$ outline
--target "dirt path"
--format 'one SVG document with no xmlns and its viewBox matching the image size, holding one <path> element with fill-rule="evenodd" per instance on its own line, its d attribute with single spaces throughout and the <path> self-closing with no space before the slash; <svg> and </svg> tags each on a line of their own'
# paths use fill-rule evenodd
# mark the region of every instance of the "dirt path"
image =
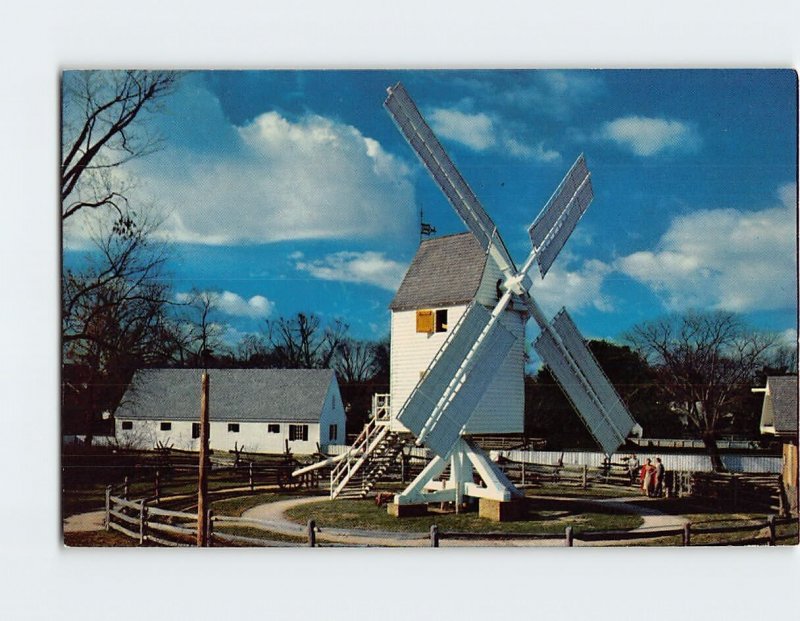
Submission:
<svg viewBox="0 0 800 621">
<path fill-rule="evenodd" d="M 428 533 L 404 533 L 400 532 L 334 528 L 321 528 L 317 534 L 317 540 L 348 545 L 421 547 L 430 545 Z M 244 512 L 243 517 L 264 521 L 264 530 L 282 534 L 302 537 L 306 535 L 306 526 L 292 522 L 286 518 L 285 513 L 290 508 L 328 499 L 326 495 L 286 500 L 257 506 Z M 634 532 L 671 528 L 680 528 L 688 521 L 680 516 L 667 515 L 653 508 L 640 506 L 632 503 L 643 499 L 638 497 L 603 499 L 580 499 L 583 504 L 599 504 L 619 511 L 637 514 L 643 518 L 643 522 Z M 501 542 L 490 540 L 473 539 L 468 541 L 456 540 L 443 540 L 441 544 L 448 547 L 503 546 L 563 546 L 562 542 L 557 540 L 543 541 L 519 539 L 512 539 Z M 631 541 L 613 542 L 583 542 L 575 539 L 574 546 L 589 546 L 630 545 Z"/>
<path fill-rule="evenodd" d="M 62 524 L 64 533 L 81 532 L 88 532 L 104 530 L 105 510 L 83 513 L 69 516 L 63 520 Z"/>
</svg>

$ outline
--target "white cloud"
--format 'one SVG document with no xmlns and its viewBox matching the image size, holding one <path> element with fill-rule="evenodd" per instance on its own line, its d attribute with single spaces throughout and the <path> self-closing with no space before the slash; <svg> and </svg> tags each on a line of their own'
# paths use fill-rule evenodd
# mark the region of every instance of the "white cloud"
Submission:
<svg viewBox="0 0 800 621">
<path fill-rule="evenodd" d="M 730 209 L 703 210 L 677 217 L 658 243 L 656 250 L 638 252 L 617 260 L 616 265 L 622 272 L 649 286 L 662 297 L 670 311 L 702 306 L 737 312 L 789 308 L 795 305 L 796 277 L 795 265 L 796 257 L 795 241 L 796 210 L 794 185 L 786 185 L 779 189 L 780 204 L 757 211 Z"/>
<path fill-rule="evenodd" d="M 313 114 L 293 122 L 275 112 L 267 112 L 234 131 L 235 149 L 222 153 L 202 154 L 172 149 L 132 164 L 135 174 L 169 214 L 164 229 L 176 241 L 210 244 L 224 244 L 306 239 L 336 239 L 398 236 L 413 230 L 415 219 L 414 190 L 408 167 L 355 127 Z"/>
<path fill-rule="evenodd" d="M 500 152 L 516 158 L 548 162 L 557 160 L 561 158 L 560 152 L 546 148 L 542 140 L 531 147 L 514 138 L 508 130 L 503 127 L 504 123 L 496 116 L 490 116 L 484 113 L 469 113 L 454 109 L 436 108 L 428 114 L 431 127 L 438 138 L 457 142 L 477 152 L 491 151 Z M 461 103 L 472 105 L 471 99 Z"/>
<path fill-rule="evenodd" d="M 454 140 L 476 151 L 483 151 L 495 145 L 496 141 L 493 122 L 485 113 L 469 114 L 458 110 L 437 108 L 430 112 L 429 119 L 433 130 L 439 138 Z"/>
<path fill-rule="evenodd" d="M 786 347 L 797 348 L 798 346 L 798 334 L 797 330 L 793 328 L 789 328 L 779 333 L 777 339 L 777 345 Z"/>
<path fill-rule="evenodd" d="M 370 284 L 393 292 L 398 288 L 408 265 L 386 258 L 383 253 L 370 251 L 364 252 L 352 252 L 344 251 L 330 254 L 320 259 L 309 261 L 297 260 L 296 269 L 307 272 L 317 279 Z"/>
<path fill-rule="evenodd" d="M 531 290 L 537 301 L 551 317 L 564 305 L 570 311 L 586 308 L 593 308 L 603 312 L 613 311 L 613 305 L 611 299 L 606 295 L 602 293 L 602 285 L 606 276 L 612 271 L 612 267 L 599 260 L 587 260 L 576 270 L 568 270 L 554 263 L 544 280 L 534 278 L 535 282 Z"/>
<path fill-rule="evenodd" d="M 531 147 L 524 144 L 511 137 L 505 136 L 503 143 L 505 148 L 510 155 L 521 158 L 529 159 L 533 159 L 540 162 L 550 162 L 559 160 L 562 156 L 559 152 L 545 147 L 543 142 L 540 142 Z"/>
<path fill-rule="evenodd" d="M 662 152 L 677 152 L 690 153 L 695 152 L 700 148 L 701 140 L 695 128 L 681 121 L 661 118 L 654 118 L 639 116 L 626 116 L 605 123 L 595 137 L 601 140 L 609 140 L 639 156 L 650 156 Z"/>
<path fill-rule="evenodd" d="M 199 294 L 203 296 L 208 296 L 214 310 L 226 315 L 256 319 L 268 317 L 274 309 L 274 303 L 262 295 L 255 295 L 248 299 L 229 291 L 210 291 Z M 189 303 L 195 295 L 191 293 L 176 293 L 175 300 L 182 303 Z"/>
</svg>

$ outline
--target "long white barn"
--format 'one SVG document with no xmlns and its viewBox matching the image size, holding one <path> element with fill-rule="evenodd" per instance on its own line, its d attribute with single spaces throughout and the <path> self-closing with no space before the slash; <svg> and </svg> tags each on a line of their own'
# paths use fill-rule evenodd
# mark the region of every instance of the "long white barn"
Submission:
<svg viewBox="0 0 800 621">
<path fill-rule="evenodd" d="M 228 451 L 237 447 L 248 452 L 267 453 L 283 453 L 287 445 L 293 454 L 312 454 L 330 444 L 343 444 L 345 437 L 345 414 L 335 373 L 331 370 L 279 369 L 211 369 L 210 374 L 210 449 Z M 202 369 L 151 369 L 138 371 L 115 414 L 115 434 L 119 444 L 133 448 L 151 449 L 161 443 L 185 450 L 199 450 L 200 392 Z"/>
<path fill-rule="evenodd" d="M 494 261 L 485 253 L 471 232 L 426 240 L 422 242 L 391 305 L 390 409 L 392 430 L 406 431 L 396 419 L 398 413 L 453 328 L 473 300 L 492 309 L 498 300 L 498 282 L 502 281 L 502 274 Z M 502 325 L 518 338 L 466 426 L 466 434 L 522 433 L 524 428 L 524 328 L 527 315 L 522 304 L 512 301 L 501 317 Z"/>
</svg>

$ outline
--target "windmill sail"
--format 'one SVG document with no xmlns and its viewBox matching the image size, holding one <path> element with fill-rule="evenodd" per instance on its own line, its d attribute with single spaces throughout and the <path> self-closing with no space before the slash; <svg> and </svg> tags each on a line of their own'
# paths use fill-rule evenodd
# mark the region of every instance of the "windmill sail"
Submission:
<svg viewBox="0 0 800 621">
<path fill-rule="evenodd" d="M 389 89 L 389 95 L 384 104 L 401 132 L 467 227 L 475 236 L 486 251 L 495 246 L 503 259 L 498 262 L 501 269 L 513 268 L 514 263 L 497 233 L 495 224 L 485 211 L 479 201 L 423 118 L 401 83 Z"/>
<path fill-rule="evenodd" d="M 605 452 L 610 455 L 618 449 L 637 425 L 592 354 L 566 311 L 562 309 L 551 325 L 563 344 L 563 349 L 549 330 L 543 330 L 533 346 L 552 372 L 590 432 Z"/>
<path fill-rule="evenodd" d="M 590 174 L 586 165 L 585 158 L 581 155 L 564 178 L 539 215 L 529 229 L 532 246 L 537 250 L 537 259 L 541 276 L 544 277 L 585 211 L 593 199 L 593 193 Z"/>
<path fill-rule="evenodd" d="M 438 455 L 445 457 L 459 438 L 462 428 L 469 420 L 477 405 L 516 340 L 497 320 L 489 326 L 492 317 L 484 307 L 474 303 L 461 319 L 433 362 L 398 414 L 398 420 L 419 438 L 424 437 L 426 444 Z M 470 350 L 474 350 L 473 356 L 467 360 Z"/>
</svg>

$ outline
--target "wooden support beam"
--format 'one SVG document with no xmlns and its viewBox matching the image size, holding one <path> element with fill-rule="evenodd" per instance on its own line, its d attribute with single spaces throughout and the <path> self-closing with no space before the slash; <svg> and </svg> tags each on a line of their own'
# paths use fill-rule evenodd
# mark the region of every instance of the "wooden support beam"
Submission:
<svg viewBox="0 0 800 621">
<path fill-rule="evenodd" d="M 208 451 L 209 439 L 209 387 L 210 381 L 208 373 L 204 371 L 202 375 L 201 386 L 200 439 L 198 492 L 197 527 L 196 545 L 204 548 L 208 544 L 206 514 L 208 510 L 208 473 L 210 466 Z"/>
</svg>

